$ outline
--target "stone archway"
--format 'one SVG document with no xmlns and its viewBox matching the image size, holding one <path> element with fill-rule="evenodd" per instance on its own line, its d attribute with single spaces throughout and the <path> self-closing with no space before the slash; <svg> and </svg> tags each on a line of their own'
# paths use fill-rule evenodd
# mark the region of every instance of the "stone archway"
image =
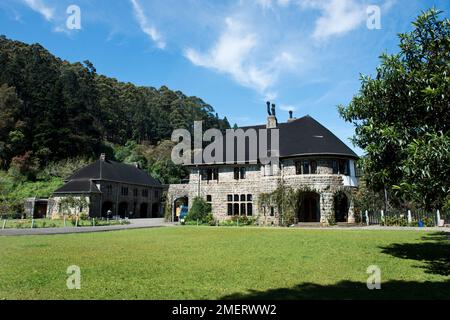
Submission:
<svg viewBox="0 0 450 320">
<path fill-rule="evenodd" d="M 334 197 L 334 208 L 335 220 L 337 223 L 341 223 L 348 222 L 349 218 L 349 216 L 350 202 L 348 197 L 345 192 L 339 191 L 341 192 L 336 193 Z"/>
<path fill-rule="evenodd" d="M 320 199 L 320 195 L 315 192 L 302 192 L 299 196 L 299 203 L 298 218 L 299 222 L 320 222 L 321 220 Z"/>
<path fill-rule="evenodd" d="M 189 200 L 188 196 L 182 196 L 184 197 L 180 197 L 174 200 L 173 205 L 173 220 L 174 222 L 178 222 L 179 220 L 179 215 L 182 204 L 184 206 L 189 206 Z"/>
<path fill-rule="evenodd" d="M 140 206 L 140 218 L 148 218 L 148 203 L 141 203 Z"/>
<path fill-rule="evenodd" d="M 122 202 L 119 204 L 118 211 L 118 215 L 122 218 L 124 218 L 128 216 L 128 203 L 126 202 Z"/>
<path fill-rule="evenodd" d="M 108 212 L 112 212 L 111 213 L 112 216 L 114 213 L 114 206 L 113 202 L 109 201 L 105 201 L 104 203 L 103 201 L 101 212 L 101 216 L 104 218 L 108 218 Z"/>
<path fill-rule="evenodd" d="M 158 218 L 160 214 L 160 204 L 158 203 L 154 203 L 152 206 L 152 216 L 150 217 L 154 218 Z"/>
</svg>

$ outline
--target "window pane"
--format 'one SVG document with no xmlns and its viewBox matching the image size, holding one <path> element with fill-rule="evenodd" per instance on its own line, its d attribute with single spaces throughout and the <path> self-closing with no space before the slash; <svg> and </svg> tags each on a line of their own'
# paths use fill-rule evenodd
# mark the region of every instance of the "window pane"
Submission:
<svg viewBox="0 0 450 320">
<path fill-rule="evenodd" d="M 338 174 L 339 172 L 338 168 L 338 164 L 337 160 L 333 160 L 332 162 L 333 174 Z"/>
<path fill-rule="evenodd" d="M 248 196 L 247 194 L 247 201 L 252 202 L 253 201 L 253 197 L 250 193 Z"/>
<path fill-rule="evenodd" d="M 296 162 L 295 164 L 296 172 L 297 175 L 301 175 L 302 171 L 301 170 L 301 164 L 300 162 Z"/>
<path fill-rule="evenodd" d="M 234 168 L 234 178 L 235 180 L 239 180 L 239 176 L 240 172 L 239 173 L 239 168 Z"/>
<path fill-rule="evenodd" d="M 240 168 L 240 179 L 246 179 L 246 168 Z"/>
<path fill-rule="evenodd" d="M 240 210 L 239 204 L 235 203 L 234 205 L 234 209 L 233 214 L 235 215 L 239 215 L 239 210 L 240 212 L 239 208 Z"/>
<path fill-rule="evenodd" d="M 240 197 L 240 201 L 246 201 L 246 195 L 241 195 Z"/>
<path fill-rule="evenodd" d="M 316 174 L 317 172 L 317 163 L 316 161 L 312 161 L 311 164 L 311 174 Z"/>
<path fill-rule="evenodd" d="M 248 216 L 252 216 L 253 214 L 253 205 L 250 203 L 248 203 L 247 206 L 247 214 Z"/>
<path fill-rule="evenodd" d="M 241 214 L 242 216 L 246 215 L 246 204 L 242 203 L 241 206 Z"/>
<path fill-rule="evenodd" d="M 303 174 L 310 174 L 309 163 L 309 161 L 304 161 L 303 164 Z"/>
<path fill-rule="evenodd" d="M 233 206 L 230 202 L 228 205 L 227 212 L 229 216 L 233 215 Z"/>
<path fill-rule="evenodd" d="M 212 196 L 211 195 L 207 195 L 207 202 L 212 202 Z"/>
<path fill-rule="evenodd" d="M 234 195 L 234 201 L 238 202 L 239 200 L 239 195 Z"/>
<path fill-rule="evenodd" d="M 227 201 L 230 202 L 234 201 L 233 200 L 233 195 L 228 195 L 227 197 Z"/>
</svg>

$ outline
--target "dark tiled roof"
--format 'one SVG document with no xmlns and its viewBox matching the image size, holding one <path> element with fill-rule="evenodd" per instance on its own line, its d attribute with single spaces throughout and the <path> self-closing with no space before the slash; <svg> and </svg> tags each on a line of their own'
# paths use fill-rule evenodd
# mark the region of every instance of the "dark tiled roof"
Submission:
<svg viewBox="0 0 450 320">
<path fill-rule="evenodd" d="M 97 160 L 97 161 L 75 172 L 68 180 L 82 180 L 86 179 L 91 180 L 102 180 L 113 181 L 132 184 L 142 185 L 157 186 L 161 185 L 158 181 L 150 176 L 144 171 L 132 165 L 129 165 L 113 161 L 105 160 L 107 161 Z"/>
<path fill-rule="evenodd" d="M 357 154 L 330 131 L 310 116 L 307 116 L 288 123 L 279 124 L 280 132 L 280 157 L 288 157 L 300 155 L 332 155 L 349 157 L 354 158 L 358 158 Z"/>
<path fill-rule="evenodd" d="M 54 192 L 56 194 L 79 193 L 101 193 L 99 189 L 97 187 L 91 180 L 85 180 L 72 180 L 67 183 L 63 186 Z"/>
<path fill-rule="evenodd" d="M 107 160 L 105 161 L 99 160 L 75 172 L 72 176 L 68 178 L 68 182 L 54 193 L 98 193 L 100 192 L 96 186 L 92 181 L 99 181 L 101 180 L 118 182 L 137 185 L 152 186 L 160 187 L 161 186 L 160 182 L 150 176 L 144 171 L 134 166 Z"/>
<path fill-rule="evenodd" d="M 322 125 L 310 116 L 306 116 L 299 119 L 286 123 L 280 123 L 277 128 L 279 130 L 280 158 L 298 157 L 305 156 L 332 156 L 352 158 L 357 159 L 357 154 L 352 150 L 329 130 Z M 255 126 L 242 127 L 243 130 L 254 129 L 258 132 L 259 129 L 265 129 L 267 125 L 259 125 Z M 245 158 L 247 162 L 256 159 L 251 159 L 249 149 L 248 143 L 246 143 L 246 153 Z M 226 139 L 224 139 L 224 157 L 226 160 Z M 270 151 L 270 131 L 269 129 L 268 148 Z M 235 159 L 236 161 L 237 147 L 235 144 Z M 259 146 L 257 152 L 259 155 Z"/>
</svg>

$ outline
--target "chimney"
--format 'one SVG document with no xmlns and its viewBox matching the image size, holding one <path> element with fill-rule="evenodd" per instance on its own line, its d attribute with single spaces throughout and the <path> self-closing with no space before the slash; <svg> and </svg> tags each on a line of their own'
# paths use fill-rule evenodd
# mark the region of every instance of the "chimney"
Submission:
<svg viewBox="0 0 450 320">
<path fill-rule="evenodd" d="M 267 122 L 267 129 L 271 129 L 276 128 L 278 124 L 276 116 L 276 105 L 274 104 L 272 104 L 271 110 L 267 110 L 269 111 L 269 114 Z M 270 102 L 268 102 L 267 107 L 268 105 L 268 109 L 270 109 Z"/>
<path fill-rule="evenodd" d="M 105 162 L 106 160 L 106 154 L 104 153 L 103 152 L 100 156 L 100 161 Z"/>
<path fill-rule="evenodd" d="M 296 120 L 297 120 L 297 119 L 293 117 L 293 111 L 291 111 L 293 110 L 289 111 L 289 116 L 288 123 L 292 122 Z"/>
<path fill-rule="evenodd" d="M 271 116 L 272 115 L 270 105 L 271 107 L 271 103 L 269 100 L 267 103 L 267 111 L 269 116 Z"/>
</svg>

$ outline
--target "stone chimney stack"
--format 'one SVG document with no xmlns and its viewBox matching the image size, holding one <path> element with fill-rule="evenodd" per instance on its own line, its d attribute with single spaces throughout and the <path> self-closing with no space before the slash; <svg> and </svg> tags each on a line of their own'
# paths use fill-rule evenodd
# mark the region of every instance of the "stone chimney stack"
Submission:
<svg viewBox="0 0 450 320">
<path fill-rule="evenodd" d="M 106 160 L 106 154 L 104 153 L 103 152 L 100 156 L 100 160 L 103 162 L 107 161 Z"/>
<path fill-rule="evenodd" d="M 278 124 L 278 122 L 276 116 L 276 107 L 273 103 L 270 111 L 270 103 L 269 101 L 267 105 L 268 107 L 269 115 L 267 121 L 267 129 L 270 129 L 277 128 Z"/>
</svg>

